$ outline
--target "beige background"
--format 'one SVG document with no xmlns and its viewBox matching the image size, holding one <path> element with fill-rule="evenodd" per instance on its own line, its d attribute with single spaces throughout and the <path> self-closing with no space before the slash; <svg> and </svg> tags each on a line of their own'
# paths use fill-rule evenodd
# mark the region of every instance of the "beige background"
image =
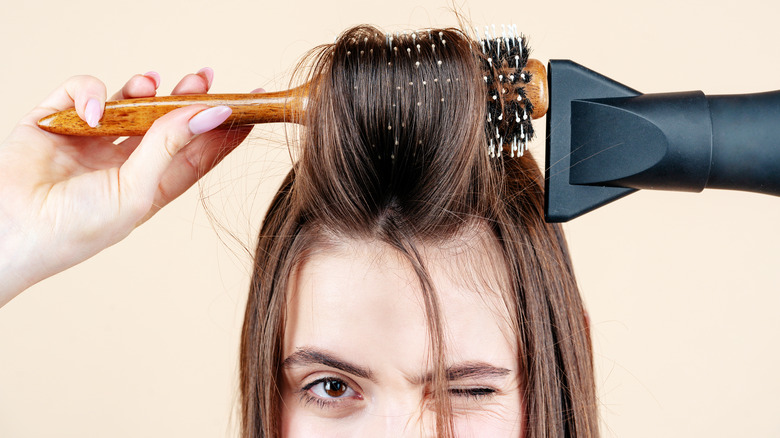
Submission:
<svg viewBox="0 0 780 438">
<path fill-rule="evenodd" d="M 0 437 L 186 436 L 201 437 L 235 436 L 230 414 L 235 400 L 237 344 L 248 282 L 249 257 L 241 246 L 252 243 L 269 198 L 289 164 L 281 132 L 265 126 L 207 178 L 202 187 L 210 213 L 239 240 L 215 229 L 194 188 L 124 241 L 79 266 L 35 286 L 0 310 Z M 770 196 L 712 192 L 700 194 L 637 193 L 566 225 L 583 294 L 591 313 L 604 437 L 689 437 L 780 436 L 780 383 L 778 267 L 780 263 L 780 200 Z M 366 22 L 397 30 L 456 24 L 444 0 L 423 2 L 402 0 L 373 3 L 361 1 L 211 1 L 166 2 L 162 1 L 46 0 L 5 2 L 0 17 L 0 135 L 5 136 L 19 117 L 70 75 L 86 73 L 101 77 L 114 91 L 132 74 L 158 70 L 166 94 L 181 75 L 209 65 L 216 70 L 215 92 L 244 92 L 259 86 L 279 90 L 298 56 L 314 45 L 331 41 L 336 33 L 350 25 Z M 463 2 L 463 9 L 476 24 L 514 23 L 529 36 L 537 59 L 570 58 L 643 92 L 699 89 L 712 94 L 780 89 L 778 6 L 768 1 L 614 1 L 590 2 Z M 536 123 L 541 134 L 532 148 L 543 151 L 543 123 Z"/>
</svg>

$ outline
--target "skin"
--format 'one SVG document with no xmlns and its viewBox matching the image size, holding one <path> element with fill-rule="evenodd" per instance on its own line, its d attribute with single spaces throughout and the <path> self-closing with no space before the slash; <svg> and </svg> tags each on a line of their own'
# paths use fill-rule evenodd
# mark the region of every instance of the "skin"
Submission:
<svg viewBox="0 0 780 438">
<path fill-rule="evenodd" d="M 430 373 L 427 328 L 419 281 L 407 261 L 386 245 L 375 242 L 350 241 L 340 243 L 334 248 L 317 252 L 301 264 L 291 278 L 284 341 L 282 437 L 412 437 L 435 436 L 434 414 L 428 407 L 430 385 L 424 377 Z M 522 433 L 522 406 L 519 380 L 517 340 L 510 327 L 508 313 L 497 289 L 504 279 L 463 269 L 464 266 L 489 266 L 485 254 L 478 249 L 454 245 L 456 249 L 425 248 L 425 263 L 432 276 L 443 316 L 446 342 L 446 363 L 452 375 L 448 384 L 454 413 L 456 437 L 519 437 Z"/>
<path fill-rule="evenodd" d="M 74 107 L 84 121 L 89 118 L 88 101 L 100 111 L 92 116 L 99 120 L 107 97 L 105 84 L 92 76 L 77 76 L 69 79 L 22 119 L 0 146 L 0 307 L 30 286 L 86 259 L 126 237 L 134 228 L 145 221 L 195 183 L 246 137 L 250 129 L 202 132 L 222 122 L 204 114 L 208 106 L 194 105 L 173 111 L 157 120 L 144 137 L 129 137 L 115 145 L 116 138 L 67 136 L 48 133 L 36 127 L 38 119 L 58 111 Z M 151 72 L 144 75 L 134 75 L 111 100 L 154 96 L 160 84 L 160 76 Z M 183 77 L 171 94 L 198 94 L 208 92 L 213 80 L 213 71 L 207 68 Z M 199 119 L 194 133 L 190 121 Z"/>
</svg>

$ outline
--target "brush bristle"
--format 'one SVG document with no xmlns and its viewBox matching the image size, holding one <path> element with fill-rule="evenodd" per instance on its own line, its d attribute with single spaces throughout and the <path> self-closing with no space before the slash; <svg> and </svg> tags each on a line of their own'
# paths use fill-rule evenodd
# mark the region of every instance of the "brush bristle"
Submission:
<svg viewBox="0 0 780 438">
<path fill-rule="evenodd" d="M 486 86 L 486 118 L 485 129 L 488 154 L 493 157 L 502 157 L 506 154 L 512 157 L 523 155 L 534 132 L 531 123 L 531 115 L 534 109 L 532 102 L 528 99 L 525 87 L 531 80 L 531 74 L 525 70 L 528 60 L 529 52 L 525 37 L 518 33 L 516 27 L 512 26 L 501 26 L 501 34 L 496 34 L 495 26 L 486 27 L 483 34 L 477 29 L 474 44 L 474 53 L 481 63 L 481 74 Z M 420 51 L 435 55 L 446 48 L 447 42 L 441 31 L 431 29 L 399 33 L 388 33 L 383 36 L 385 49 L 382 54 L 364 51 L 371 38 L 380 38 L 379 33 L 372 35 L 361 35 L 353 41 L 355 48 L 354 55 L 359 59 L 363 56 L 381 56 L 387 58 L 387 67 L 392 67 L 398 55 L 415 62 L 420 71 L 425 70 L 418 59 Z M 426 84 L 426 80 L 434 83 L 439 80 L 436 76 L 423 77 L 392 85 L 401 91 L 402 87 Z M 346 51 L 347 56 L 353 56 L 352 51 Z M 439 66 L 444 62 L 440 59 L 436 61 Z"/>
<path fill-rule="evenodd" d="M 484 35 L 477 30 L 478 43 L 483 53 L 482 60 L 484 74 L 483 78 L 487 86 L 487 110 L 486 131 L 491 156 L 500 155 L 502 150 L 508 149 L 511 156 L 522 155 L 527 147 L 527 142 L 533 137 L 533 129 L 530 115 L 533 110 L 533 105 L 526 95 L 525 86 L 531 79 L 530 74 L 523 71 L 528 61 L 529 50 L 524 36 L 520 35 L 514 25 L 508 28 L 503 25 L 501 35 L 496 35 L 495 26 L 485 28 Z"/>
</svg>

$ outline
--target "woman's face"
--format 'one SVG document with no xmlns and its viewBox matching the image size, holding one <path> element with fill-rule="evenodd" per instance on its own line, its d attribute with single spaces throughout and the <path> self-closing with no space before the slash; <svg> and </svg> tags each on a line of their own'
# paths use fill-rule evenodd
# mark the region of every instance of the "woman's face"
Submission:
<svg viewBox="0 0 780 438">
<path fill-rule="evenodd" d="M 435 414 L 430 408 L 430 346 L 425 312 L 418 278 L 405 259 L 386 245 L 374 242 L 349 241 L 334 249 L 312 255 L 291 278 L 283 348 L 282 435 L 288 437 L 398 437 L 429 436 L 433 434 Z M 455 431 L 457 437 L 519 437 L 523 431 L 517 344 L 508 313 L 498 291 L 507 281 L 489 267 L 503 264 L 475 248 L 464 251 L 462 246 L 458 249 L 423 249 L 426 265 L 437 293 L 444 325 L 448 388 L 453 408 Z"/>
</svg>

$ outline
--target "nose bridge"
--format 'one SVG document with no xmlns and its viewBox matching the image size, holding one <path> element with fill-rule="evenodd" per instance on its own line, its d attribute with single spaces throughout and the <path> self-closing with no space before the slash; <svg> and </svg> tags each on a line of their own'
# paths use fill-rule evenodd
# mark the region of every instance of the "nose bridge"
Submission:
<svg viewBox="0 0 780 438">
<path fill-rule="evenodd" d="M 410 397 L 406 399 L 396 398 L 385 401 L 376 411 L 370 436 L 390 438 L 431 438 L 436 437 L 435 414 L 420 397 Z"/>
</svg>

